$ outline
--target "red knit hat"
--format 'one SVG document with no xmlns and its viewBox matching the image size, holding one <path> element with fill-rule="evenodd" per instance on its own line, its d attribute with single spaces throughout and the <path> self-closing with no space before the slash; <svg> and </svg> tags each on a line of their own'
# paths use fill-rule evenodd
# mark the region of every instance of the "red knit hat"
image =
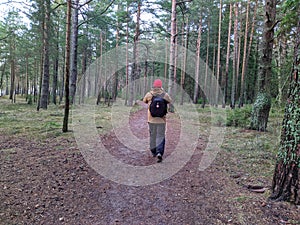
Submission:
<svg viewBox="0 0 300 225">
<path fill-rule="evenodd" d="M 153 83 L 153 87 L 160 88 L 162 87 L 162 81 L 160 79 L 156 79 Z"/>
</svg>

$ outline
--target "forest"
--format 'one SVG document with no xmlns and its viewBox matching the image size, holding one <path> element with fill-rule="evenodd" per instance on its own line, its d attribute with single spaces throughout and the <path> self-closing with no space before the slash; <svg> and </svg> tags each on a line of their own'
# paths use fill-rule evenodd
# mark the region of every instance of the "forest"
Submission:
<svg viewBox="0 0 300 225">
<path fill-rule="evenodd" d="M 300 0 L 294 0 L 173 0 L 169 1 L 161 0 L 32 0 L 20 1 L 2 0 L 0 6 L 0 181 L 3 191 L 0 195 L 0 224 L 77 224 L 300 224 L 300 182 L 300 81 L 299 77 L 300 47 Z M 163 87 L 173 100 L 168 115 L 166 161 L 159 165 L 155 164 L 147 157 L 148 151 L 137 150 L 147 148 L 148 130 L 146 120 L 147 106 L 141 101 L 157 77 L 163 81 Z M 148 172 L 148 168 L 165 171 L 158 176 Z"/>
</svg>

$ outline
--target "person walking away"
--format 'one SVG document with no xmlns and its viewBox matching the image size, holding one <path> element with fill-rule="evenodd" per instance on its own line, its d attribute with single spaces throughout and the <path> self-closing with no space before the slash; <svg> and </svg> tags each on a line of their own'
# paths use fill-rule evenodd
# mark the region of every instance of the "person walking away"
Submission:
<svg viewBox="0 0 300 225">
<path fill-rule="evenodd" d="M 166 119 L 166 115 L 168 110 L 168 106 L 172 101 L 172 100 L 168 93 L 166 93 L 162 87 L 162 82 L 160 79 L 156 79 L 153 83 L 152 89 L 144 96 L 143 101 L 148 104 L 148 121 L 150 137 L 150 150 L 153 156 L 158 158 L 158 162 L 162 162 L 162 158 L 164 154 L 165 146 Z"/>
</svg>

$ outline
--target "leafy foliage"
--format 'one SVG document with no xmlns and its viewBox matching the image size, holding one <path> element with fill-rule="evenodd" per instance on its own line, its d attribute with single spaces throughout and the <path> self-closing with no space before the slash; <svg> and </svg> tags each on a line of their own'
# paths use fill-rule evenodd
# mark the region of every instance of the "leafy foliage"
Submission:
<svg viewBox="0 0 300 225">
<path fill-rule="evenodd" d="M 226 126 L 242 127 L 245 128 L 249 127 L 250 121 L 252 107 L 250 106 L 252 105 L 248 105 L 242 108 L 237 108 L 233 110 L 228 110 L 226 124 Z"/>
</svg>

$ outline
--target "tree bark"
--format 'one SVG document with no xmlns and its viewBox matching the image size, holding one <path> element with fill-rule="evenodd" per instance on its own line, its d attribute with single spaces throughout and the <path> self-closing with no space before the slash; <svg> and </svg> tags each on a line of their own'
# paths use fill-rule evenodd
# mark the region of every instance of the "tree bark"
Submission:
<svg viewBox="0 0 300 225">
<path fill-rule="evenodd" d="M 256 100 L 253 106 L 251 120 L 250 128 L 256 130 L 262 131 L 266 131 L 268 121 L 269 113 L 271 106 L 270 89 L 270 85 L 272 74 L 272 56 L 274 33 L 274 27 L 276 24 L 276 0 L 265 0 L 265 16 L 264 29 L 262 43 L 262 54 L 260 60 L 261 65 L 259 69 L 258 88 L 259 92 L 257 96 Z"/>
<path fill-rule="evenodd" d="M 244 97 L 246 97 L 246 94 L 244 93 L 245 89 L 245 74 L 247 65 L 246 64 L 247 45 L 248 37 L 248 32 L 249 14 L 250 0 L 247 1 L 246 15 L 245 28 L 244 35 L 244 39 L 243 56 L 242 68 L 241 81 L 241 87 L 240 94 L 239 107 L 243 107 L 244 103 Z"/>
<path fill-rule="evenodd" d="M 52 100 L 53 104 L 57 105 L 57 95 L 58 83 L 58 79 L 59 61 L 59 45 L 58 41 L 59 33 L 59 29 L 56 29 L 57 41 L 55 45 L 55 58 L 53 67 L 53 72 L 52 89 Z"/>
<path fill-rule="evenodd" d="M 224 106 L 225 108 L 227 97 L 227 92 L 229 69 L 229 64 L 231 48 L 230 49 L 231 38 L 232 20 L 232 3 L 230 3 L 229 8 L 229 19 L 228 30 L 227 47 L 226 61 L 225 72 L 225 81 L 224 94 L 224 98 L 225 98 L 223 102 L 224 102 L 223 108 Z"/>
<path fill-rule="evenodd" d="M 48 109 L 47 108 L 49 101 L 49 82 L 50 78 L 49 61 L 49 52 L 50 44 L 49 46 L 50 30 L 50 0 L 46 0 L 44 3 L 45 14 L 45 18 L 43 26 L 43 75 L 41 95 L 40 104 L 40 108 L 44 109 Z"/>
<path fill-rule="evenodd" d="M 141 1 L 138 1 L 137 20 L 135 30 L 134 42 L 133 51 L 133 65 L 132 71 L 130 75 L 130 89 L 129 106 L 131 106 L 134 104 L 135 96 L 134 90 L 135 88 L 135 82 L 134 82 L 139 76 L 138 59 L 138 44 L 140 33 L 140 24 L 141 6 Z"/>
<path fill-rule="evenodd" d="M 218 35 L 218 44 L 217 61 L 217 68 L 216 73 L 217 84 L 219 84 L 220 80 L 220 69 L 221 65 L 220 63 L 221 47 L 221 37 L 222 19 L 222 0 L 220 0 L 219 20 L 219 23 L 218 28 L 219 26 Z M 219 86 L 220 85 L 216 85 L 216 90 L 215 88 L 216 94 L 216 101 L 215 99 L 216 106 L 215 104 L 216 108 L 218 106 L 219 92 Z"/>
<path fill-rule="evenodd" d="M 201 106 L 203 108 L 205 107 L 207 96 L 209 96 L 209 93 L 210 89 L 208 87 L 208 78 L 209 62 L 209 54 L 210 38 L 210 18 L 208 19 L 207 32 L 207 39 L 206 56 L 206 60 L 205 67 L 206 65 L 205 71 L 205 75 L 203 91 L 205 92 L 203 96 L 204 96 Z"/>
<path fill-rule="evenodd" d="M 165 40 L 165 58 L 164 73 L 164 83 L 166 82 L 168 74 L 168 65 L 167 67 L 168 63 L 168 45 L 169 41 L 167 37 Z M 168 30 L 168 29 L 169 28 L 165 29 Z"/>
<path fill-rule="evenodd" d="M 129 19 L 128 4 L 127 2 L 126 11 L 127 16 L 126 29 L 126 78 L 125 83 L 126 87 L 125 94 L 125 105 L 126 105 L 130 104 L 128 102 L 129 88 L 128 84 L 129 86 L 129 65 L 128 52 L 129 36 Z"/>
<path fill-rule="evenodd" d="M 177 36 L 176 31 L 176 0 L 172 0 L 171 17 L 171 29 L 170 48 L 170 54 L 169 69 L 169 73 L 168 92 L 171 97 L 173 94 L 174 84 L 175 80 L 174 77 L 175 63 L 176 55 L 175 57 L 176 41 Z"/>
<path fill-rule="evenodd" d="M 15 45 L 15 35 L 13 32 L 12 35 L 13 36 L 10 45 L 10 70 L 11 74 L 10 81 L 10 94 L 9 99 L 13 101 L 11 102 L 14 102 L 15 86 L 16 67 L 15 66 L 16 62 L 15 55 L 16 46 Z"/>
<path fill-rule="evenodd" d="M 182 51 L 183 57 L 182 63 L 181 78 L 181 97 L 180 104 L 183 105 L 184 101 L 184 93 L 185 75 L 186 70 L 187 56 L 188 43 L 189 37 L 189 28 L 188 23 L 189 21 L 187 17 L 187 21 L 184 24 L 183 28 L 183 32 L 185 29 L 186 33 L 185 38 L 183 35 L 183 53 Z M 201 29 L 202 31 L 202 28 L 198 28 Z"/>
<path fill-rule="evenodd" d="M 77 59 L 78 39 L 78 16 L 79 4 L 79 0 L 75 0 L 72 9 L 73 7 L 72 23 L 71 30 L 72 28 L 71 35 L 70 59 L 70 72 L 71 70 L 70 79 L 70 100 L 71 104 L 74 104 L 75 102 L 76 87 L 78 71 L 77 68 Z"/>
<path fill-rule="evenodd" d="M 69 87 L 70 71 L 70 48 L 71 28 L 71 20 L 72 2 L 73 1 L 69 0 L 67 2 L 67 11 L 66 30 L 66 48 L 65 67 L 65 108 L 64 113 L 63 126 L 62 131 L 67 133 L 68 129 L 69 109 L 70 103 Z"/>
<path fill-rule="evenodd" d="M 233 109 L 235 108 L 236 92 L 236 85 L 237 70 L 238 72 L 237 68 L 239 65 L 238 66 L 237 61 L 238 55 L 237 57 L 238 51 L 238 10 L 239 4 L 237 1 L 234 6 L 235 17 L 234 26 L 234 47 L 233 66 L 232 82 L 231 97 L 231 108 Z"/>
<path fill-rule="evenodd" d="M 293 71 L 291 75 L 291 80 L 288 98 L 285 110 L 281 135 L 281 141 L 273 178 L 271 199 L 289 201 L 293 202 L 296 204 L 300 204 L 300 151 L 300 100 L 300 80 L 299 76 L 300 62 L 300 38 L 298 34 L 295 46 L 294 60 Z M 300 20 L 298 23 L 297 33 L 299 34 L 300 30 Z"/>
<path fill-rule="evenodd" d="M 112 89 L 112 99 L 115 101 L 117 97 L 118 91 L 119 74 L 117 69 L 114 70 L 117 71 L 113 74 Z M 116 58 L 115 61 L 116 59 L 115 67 L 118 68 L 118 53 L 117 55 L 119 45 L 120 37 L 120 27 L 119 29 L 120 24 L 119 17 L 117 17 L 116 32 L 116 44 L 115 49 L 116 55 L 115 53 Z M 119 3 L 118 6 L 118 12 L 121 12 L 121 8 Z"/>
<path fill-rule="evenodd" d="M 255 3 L 253 14 L 253 17 L 252 22 L 250 35 L 249 39 L 248 52 L 247 50 L 246 65 L 245 74 L 247 74 L 248 67 L 248 63 L 250 58 L 250 54 L 252 53 L 251 48 L 252 48 L 252 44 L 254 35 L 255 27 L 256 27 L 257 13 L 258 4 L 258 0 L 256 0 Z M 254 92 L 255 91 L 251 90 L 251 86 L 250 88 L 247 88 L 248 94 L 249 97 L 250 93 L 248 92 L 251 92 L 251 96 L 253 96 L 252 92 Z M 258 63 L 253 63 L 256 64 Z M 245 87 L 246 89 L 246 84 Z M 255 83 L 254 81 L 253 83 Z M 257 62 L 257 59 L 256 60 Z"/>
<path fill-rule="evenodd" d="M 4 75 L 5 73 L 6 66 L 7 62 L 6 64 L 6 59 L 5 59 L 3 64 L 2 67 L 0 81 L 0 96 L 2 96 L 3 82 Z"/>
<path fill-rule="evenodd" d="M 193 101 L 195 105 L 198 101 L 199 91 L 199 80 L 200 62 L 200 51 L 201 43 L 202 25 L 202 16 L 200 16 L 199 22 L 198 33 L 196 49 L 196 60 L 195 75 L 195 79 L 194 92 Z"/>
</svg>

